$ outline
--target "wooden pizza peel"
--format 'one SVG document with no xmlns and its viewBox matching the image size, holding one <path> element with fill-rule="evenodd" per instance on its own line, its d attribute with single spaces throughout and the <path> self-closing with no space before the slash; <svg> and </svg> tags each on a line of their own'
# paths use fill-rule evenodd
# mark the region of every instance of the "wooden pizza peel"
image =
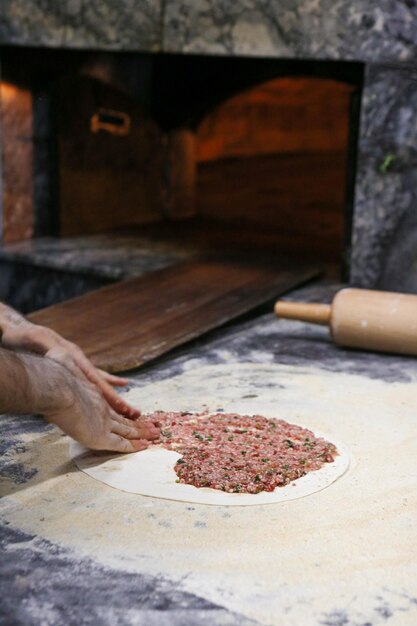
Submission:
<svg viewBox="0 0 417 626">
<path fill-rule="evenodd" d="M 29 315 L 29 320 L 49 327 L 80 346 L 96 366 L 111 372 L 124 371 L 137 367 L 268 302 L 315 277 L 321 272 L 309 263 L 282 261 L 262 261 L 252 258 L 240 258 L 206 258 L 194 259 L 129 280 L 121 282 L 47 308 Z"/>
</svg>

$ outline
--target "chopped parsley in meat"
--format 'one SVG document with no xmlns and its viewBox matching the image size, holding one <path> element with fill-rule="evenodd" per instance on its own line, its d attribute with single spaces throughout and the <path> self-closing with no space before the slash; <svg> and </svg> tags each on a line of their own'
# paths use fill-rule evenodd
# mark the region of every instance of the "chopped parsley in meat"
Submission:
<svg viewBox="0 0 417 626">
<path fill-rule="evenodd" d="M 231 493 L 258 493 L 262 491 L 272 491 L 277 487 L 282 487 L 310 472 L 321 468 L 327 463 L 333 462 L 338 453 L 335 446 L 322 438 L 316 437 L 313 432 L 282 420 L 255 416 L 219 413 L 210 415 L 206 413 L 196 414 L 181 412 L 165 412 L 159 411 L 143 417 L 158 423 L 161 429 L 160 439 L 150 445 L 161 445 L 182 455 L 174 467 L 178 477 L 177 482 L 189 484 L 198 487 L 208 487 Z"/>
</svg>

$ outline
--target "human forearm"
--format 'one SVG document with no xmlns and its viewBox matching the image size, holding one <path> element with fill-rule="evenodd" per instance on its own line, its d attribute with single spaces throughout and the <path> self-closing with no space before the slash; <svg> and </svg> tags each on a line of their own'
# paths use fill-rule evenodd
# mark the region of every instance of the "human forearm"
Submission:
<svg viewBox="0 0 417 626">
<path fill-rule="evenodd" d="M 140 411 L 129 406 L 116 392 L 112 386 L 123 386 L 127 384 L 127 380 L 114 376 L 95 367 L 78 346 L 62 337 L 52 329 L 31 322 L 7 305 L 0 303 L 0 326 L 1 342 L 4 347 L 33 353 L 48 357 L 64 365 L 72 371 L 78 370 L 76 374 L 80 374 L 99 388 L 109 405 L 117 412 L 131 418 L 139 415 Z"/>
<path fill-rule="evenodd" d="M 74 374 L 66 367 L 51 359 L 28 354 L 17 353 L 0 348 L 0 413 L 41 413 L 48 421 L 57 425 L 66 433 L 88 447 L 123 452 L 131 452 L 147 448 L 148 440 L 158 438 L 159 432 L 153 423 L 140 420 L 131 420 L 115 412 L 105 400 L 98 387 Z"/>
<path fill-rule="evenodd" d="M 48 331 L 46 328 L 33 324 L 18 312 L 9 306 L 0 302 L 0 322 L 1 342 L 5 347 L 32 352 L 44 355 L 49 348 L 49 343 L 47 335 Z"/>
<path fill-rule="evenodd" d="M 8 334 L 13 334 L 18 328 L 20 333 L 25 326 L 30 324 L 25 318 L 25 317 L 4 303 L 0 302 L 0 331 L 3 343 L 5 339 L 7 344 L 7 338 Z"/>
<path fill-rule="evenodd" d="M 26 319 L 22 315 L 4 303 L 0 302 L 0 330 L 3 331 L 12 323 L 13 325 L 22 323 Z"/>
<path fill-rule="evenodd" d="M 69 377 L 69 373 L 64 366 L 52 360 L 29 354 L 17 353 L 0 348 L 0 412 L 13 414 L 36 413 L 46 414 L 60 408 L 70 406 L 72 398 L 73 377 Z"/>
</svg>

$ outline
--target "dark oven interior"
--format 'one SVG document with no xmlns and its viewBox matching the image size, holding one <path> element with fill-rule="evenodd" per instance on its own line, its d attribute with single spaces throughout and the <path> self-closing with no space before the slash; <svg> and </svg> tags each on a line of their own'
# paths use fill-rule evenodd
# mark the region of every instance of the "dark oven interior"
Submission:
<svg viewBox="0 0 417 626">
<path fill-rule="evenodd" d="M 101 233 L 139 233 L 157 241 L 177 241 L 180 246 L 196 245 L 202 248 L 231 248 L 316 259 L 339 267 L 348 279 L 355 169 L 355 160 L 363 70 L 359 63 L 132 53 L 103 53 L 6 47 L 2 51 L 3 181 L 3 239 L 5 243 L 43 236 L 65 237 Z"/>
</svg>

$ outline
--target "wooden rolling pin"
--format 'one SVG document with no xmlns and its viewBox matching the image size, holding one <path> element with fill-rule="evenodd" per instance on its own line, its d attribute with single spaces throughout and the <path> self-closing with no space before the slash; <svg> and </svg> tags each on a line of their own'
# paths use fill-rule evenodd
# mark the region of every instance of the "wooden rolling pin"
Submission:
<svg viewBox="0 0 417 626">
<path fill-rule="evenodd" d="M 360 289 L 347 288 L 338 292 L 334 298 L 331 305 L 278 301 L 275 306 L 275 312 L 278 317 L 282 318 L 299 320 L 329 326 L 332 338 L 338 345 L 371 350 L 406 354 L 417 355 L 417 296 L 404 294 Z"/>
</svg>

